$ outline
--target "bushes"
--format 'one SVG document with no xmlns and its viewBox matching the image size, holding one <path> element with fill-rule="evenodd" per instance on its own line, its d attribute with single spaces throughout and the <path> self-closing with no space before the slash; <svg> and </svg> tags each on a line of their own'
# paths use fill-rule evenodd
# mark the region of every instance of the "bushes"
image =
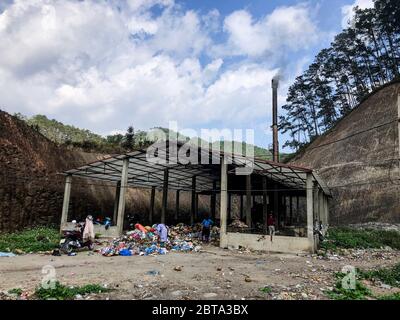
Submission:
<svg viewBox="0 0 400 320">
<path fill-rule="evenodd" d="M 0 251 L 8 251 L 18 253 L 20 253 L 19 249 L 24 252 L 29 252 L 48 251 L 58 247 L 60 236 L 59 232 L 56 228 L 42 227 L 34 227 L 36 228 L 28 229 L 23 231 L 5 234 L 0 234 Z"/>
<path fill-rule="evenodd" d="M 388 246 L 395 249 L 400 249 L 400 233 L 395 231 L 371 230 L 366 230 L 347 228 L 330 228 L 328 234 L 328 236 L 326 240 L 321 243 L 321 248 L 334 250 L 338 248 L 379 248 L 383 247 Z"/>
</svg>

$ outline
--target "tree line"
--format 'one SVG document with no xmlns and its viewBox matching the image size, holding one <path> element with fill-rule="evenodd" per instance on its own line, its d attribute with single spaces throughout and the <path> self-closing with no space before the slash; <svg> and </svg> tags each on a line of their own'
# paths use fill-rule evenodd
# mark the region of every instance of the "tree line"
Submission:
<svg viewBox="0 0 400 320">
<path fill-rule="evenodd" d="M 400 73 L 400 9 L 399 0 L 374 0 L 374 8 L 363 9 L 354 8 L 354 19 L 348 22 L 348 27 L 335 37 L 329 48 L 321 50 L 307 70 L 295 79 L 294 83 L 289 87 L 287 101 L 283 108 L 287 112 L 281 116 L 279 128 L 282 133 L 289 133 L 290 139 L 283 145 L 296 150 L 305 146 L 334 125 L 339 120 L 357 106 L 366 95 L 381 86 L 399 77 Z"/>
</svg>

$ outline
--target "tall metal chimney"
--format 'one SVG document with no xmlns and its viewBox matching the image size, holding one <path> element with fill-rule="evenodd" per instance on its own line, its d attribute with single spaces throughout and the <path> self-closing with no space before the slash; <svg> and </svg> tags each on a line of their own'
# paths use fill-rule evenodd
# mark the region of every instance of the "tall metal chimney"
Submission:
<svg viewBox="0 0 400 320">
<path fill-rule="evenodd" d="M 278 77 L 274 77 L 272 80 L 272 107 L 273 123 L 272 127 L 273 133 L 273 161 L 275 162 L 279 162 L 279 152 L 278 131 L 278 121 L 277 100 L 277 91 L 279 83 L 279 81 Z"/>
</svg>

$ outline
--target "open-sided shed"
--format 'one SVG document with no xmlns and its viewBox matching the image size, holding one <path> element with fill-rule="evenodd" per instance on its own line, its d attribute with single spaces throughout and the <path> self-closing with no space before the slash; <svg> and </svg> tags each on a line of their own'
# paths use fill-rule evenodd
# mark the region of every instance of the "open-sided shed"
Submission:
<svg viewBox="0 0 400 320">
<path fill-rule="evenodd" d="M 215 219 L 219 216 L 221 247 L 233 247 L 244 246 L 261 250 L 288 252 L 314 251 L 318 242 L 315 230 L 315 221 L 321 222 L 325 227 L 328 223 L 328 206 L 329 190 L 318 176 L 314 174 L 311 169 L 283 164 L 247 156 L 214 150 L 201 146 L 166 141 L 147 148 L 113 156 L 64 172 L 66 180 L 61 222 L 61 227 L 67 223 L 71 188 L 73 177 L 108 181 L 114 183 L 117 191 L 115 204 L 114 219 L 116 226 L 112 227 L 115 234 L 122 234 L 124 225 L 125 201 L 126 190 L 131 187 L 151 188 L 151 208 L 154 206 L 155 189 L 163 189 L 161 223 L 171 222 L 175 218 L 166 216 L 168 190 L 176 190 L 176 200 L 179 207 L 179 192 L 191 192 L 192 198 L 190 220 L 193 224 L 198 219 L 196 205 L 197 196 L 201 194 L 210 196 L 210 215 Z M 243 232 L 230 232 L 228 225 L 231 196 L 238 196 L 241 200 L 241 212 L 240 217 L 249 227 Z M 268 212 L 272 213 L 277 221 L 277 234 L 273 238 L 265 237 Z M 287 236 L 284 231 L 295 229 L 293 226 L 300 223 L 300 215 L 304 210 L 304 231 Z M 255 197 L 263 199 L 259 204 L 263 216 L 256 221 L 255 207 Z M 153 210 L 150 209 L 149 223 L 153 223 Z M 219 193 L 219 210 L 217 210 L 217 197 Z M 255 223 L 265 226 L 257 229 Z"/>
</svg>

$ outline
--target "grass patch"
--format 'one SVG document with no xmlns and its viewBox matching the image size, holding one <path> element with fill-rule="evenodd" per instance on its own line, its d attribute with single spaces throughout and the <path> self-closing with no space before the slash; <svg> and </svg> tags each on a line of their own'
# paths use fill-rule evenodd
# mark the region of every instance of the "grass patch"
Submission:
<svg viewBox="0 0 400 320">
<path fill-rule="evenodd" d="M 0 251 L 12 252 L 17 253 L 21 253 L 20 250 L 24 252 L 29 252 L 48 251 L 58 247 L 60 238 L 59 230 L 53 228 L 45 227 L 36 227 L 34 228 L 28 229 L 21 231 L 12 233 L 2 234 L 0 236 Z"/>
<path fill-rule="evenodd" d="M 376 270 L 366 271 L 359 271 L 360 277 L 370 280 L 378 280 L 384 283 L 393 287 L 400 287 L 400 263 L 390 268 L 384 268 Z"/>
<path fill-rule="evenodd" d="M 339 228 L 330 228 L 326 239 L 321 244 L 322 249 L 335 251 L 341 248 L 347 248 L 345 249 L 356 248 L 364 249 L 369 248 L 380 248 L 388 246 L 394 249 L 400 249 L 400 233 L 396 231 L 372 230 L 364 230 L 345 227 Z"/>
<path fill-rule="evenodd" d="M 14 294 L 18 296 L 21 296 L 23 291 L 21 288 L 14 288 L 12 289 L 11 289 L 7 292 L 10 294 Z"/>
<path fill-rule="evenodd" d="M 387 295 L 385 295 L 378 297 L 378 300 L 400 300 L 400 292 L 398 292 L 393 294 Z"/>
<path fill-rule="evenodd" d="M 272 292 L 272 288 L 268 286 L 264 286 L 266 287 L 259 288 L 260 291 L 266 294 L 270 294 Z"/>
<path fill-rule="evenodd" d="M 45 300 L 49 299 L 64 300 L 69 300 L 74 299 L 77 294 L 82 295 L 93 293 L 103 293 L 111 291 L 111 289 L 102 286 L 97 284 L 90 284 L 82 286 L 72 287 L 66 286 L 61 284 L 57 281 L 55 284 L 55 288 L 53 289 L 49 288 L 45 289 L 41 286 L 35 289 L 35 296 L 39 299 Z"/>
<path fill-rule="evenodd" d="M 342 273 L 338 273 L 334 276 L 336 276 L 337 280 L 334 288 L 326 293 L 329 298 L 336 300 L 364 300 L 368 297 L 372 296 L 372 292 L 362 283 L 356 278 L 355 284 L 355 288 L 351 289 L 345 288 L 342 283 L 343 278 L 346 274 Z"/>
</svg>

